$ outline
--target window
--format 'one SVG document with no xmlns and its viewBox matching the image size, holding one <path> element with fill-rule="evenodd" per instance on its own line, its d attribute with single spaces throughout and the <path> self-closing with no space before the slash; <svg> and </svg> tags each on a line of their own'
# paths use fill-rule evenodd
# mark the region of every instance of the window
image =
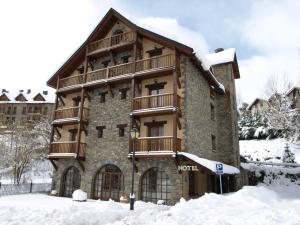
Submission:
<svg viewBox="0 0 300 225">
<path fill-rule="evenodd" d="M 120 91 L 120 98 L 124 100 L 127 98 L 127 92 L 129 89 L 130 88 L 126 88 L 118 90 Z"/>
<path fill-rule="evenodd" d="M 211 111 L 211 120 L 213 120 L 214 122 L 215 118 L 215 108 L 213 104 L 210 105 Z"/>
<path fill-rule="evenodd" d="M 23 107 L 22 113 L 23 115 L 26 114 L 26 107 Z"/>
<path fill-rule="evenodd" d="M 46 115 L 47 115 L 48 109 L 49 108 L 45 107 L 44 110 L 43 114 Z"/>
<path fill-rule="evenodd" d="M 129 62 L 129 58 L 132 56 L 129 55 L 121 57 L 122 61 L 122 63 L 128 63 Z"/>
<path fill-rule="evenodd" d="M 32 107 L 30 106 L 28 110 L 28 113 L 32 113 Z"/>
<path fill-rule="evenodd" d="M 125 127 L 127 127 L 127 124 L 121 124 L 117 125 L 117 128 L 119 128 L 119 137 L 124 137 L 125 135 Z"/>
<path fill-rule="evenodd" d="M 107 127 L 103 126 L 97 126 L 96 128 L 98 131 L 98 138 L 103 138 L 103 130 Z"/>
<path fill-rule="evenodd" d="M 70 136 L 69 140 L 70 138 L 70 141 L 76 141 L 77 131 L 79 130 L 75 129 L 71 129 L 69 130 Z"/>
<path fill-rule="evenodd" d="M 72 98 L 73 102 L 73 106 L 76 107 L 78 107 L 81 101 L 81 97 L 79 96 Z"/>
<path fill-rule="evenodd" d="M 118 35 L 124 33 L 124 31 L 120 29 L 116 29 L 113 33 L 112 35 L 115 36 L 113 35 Z"/>
<path fill-rule="evenodd" d="M 9 106 L 7 110 L 7 114 L 10 114 L 11 112 L 11 107 Z"/>
<path fill-rule="evenodd" d="M 100 97 L 100 103 L 104 103 L 106 98 L 106 94 L 109 92 L 103 92 L 99 93 Z"/>
<path fill-rule="evenodd" d="M 102 62 L 103 68 L 107 68 L 108 67 L 110 62 L 111 62 L 111 60 L 107 60 Z"/>
<path fill-rule="evenodd" d="M 14 124 L 15 121 L 15 117 L 12 117 L 11 120 Z"/>
<path fill-rule="evenodd" d="M 215 151 L 216 149 L 216 137 L 213 135 L 211 135 L 212 143 L 212 150 Z"/>
<path fill-rule="evenodd" d="M 17 107 L 14 107 L 13 109 L 13 113 L 11 114 L 15 115 L 17 110 Z"/>
<path fill-rule="evenodd" d="M 165 93 L 165 91 L 164 86 L 168 83 L 165 82 L 161 83 L 156 83 L 144 86 L 149 89 L 149 95 L 153 95 L 158 97 L 154 97 L 150 98 L 149 105 L 150 103 L 149 108 L 163 107 L 165 103 L 164 99 L 161 95 Z"/>
</svg>

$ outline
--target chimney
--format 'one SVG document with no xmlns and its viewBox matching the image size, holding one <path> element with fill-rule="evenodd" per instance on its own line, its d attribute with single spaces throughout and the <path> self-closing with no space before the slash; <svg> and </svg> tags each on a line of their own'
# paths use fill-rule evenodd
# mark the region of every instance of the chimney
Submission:
<svg viewBox="0 0 300 225">
<path fill-rule="evenodd" d="M 23 93 L 24 90 L 19 90 L 19 93 Z"/>
<path fill-rule="evenodd" d="M 2 93 L 5 93 L 6 91 L 6 89 L 2 89 Z"/>
<path fill-rule="evenodd" d="M 43 95 L 48 95 L 48 91 L 43 91 Z"/>
<path fill-rule="evenodd" d="M 27 92 L 27 94 L 30 94 L 31 93 L 31 89 L 28 89 Z"/>
<path fill-rule="evenodd" d="M 218 52 L 224 51 L 224 48 L 217 48 L 216 50 L 215 48 L 215 53 L 220 53 Z"/>
</svg>

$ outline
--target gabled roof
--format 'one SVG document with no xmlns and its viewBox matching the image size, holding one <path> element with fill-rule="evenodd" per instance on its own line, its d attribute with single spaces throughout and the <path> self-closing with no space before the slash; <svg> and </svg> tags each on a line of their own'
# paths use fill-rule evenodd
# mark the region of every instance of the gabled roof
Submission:
<svg viewBox="0 0 300 225">
<path fill-rule="evenodd" d="M 34 98 L 33 96 L 33 100 L 36 101 L 45 101 L 45 99 L 39 92 Z"/>
<path fill-rule="evenodd" d="M 180 51 L 184 53 L 189 55 L 193 53 L 193 49 L 183 44 L 170 39 L 150 31 L 136 25 L 112 8 L 111 8 L 96 27 L 90 35 L 86 40 L 79 48 L 61 67 L 47 82 L 48 85 L 55 88 L 54 82 L 56 83 L 57 76 L 62 75 L 69 69 L 75 69 L 78 65 L 77 61 L 83 61 L 85 54 L 85 49 L 88 44 L 99 39 L 104 38 L 108 30 L 118 19 L 133 30 L 140 34 L 158 42 L 162 42 L 160 43 L 167 46 L 174 46 Z"/>
<path fill-rule="evenodd" d="M 150 31 L 138 26 L 130 21 L 115 10 L 111 8 L 100 22 L 86 40 L 79 48 L 59 69 L 46 83 L 51 87 L 56 88 L 56 83 L 58 75 L 62 78 L 68 75 L 75 70 L 84 59 L 86 52 L 86 48 L 88 44 L 94 41 L 104 38 L 107 33 L 109 28 L 118 20 L 119 20 L 133 30 L 142 35 L 163 45 L 172 47 L 173 48 L 175 47 L 178 51 L 190 57 L 193 62 L 197 62 L 197 65 L 201 67 L 200 70 L 205 71 L 204 76 L 210 85 L 214 86 L 216 90 L 220 93 L 225 93 L 221 85 L 212 74 L 209 70 L 204 69 L 201 61 L 196 57 L 192 48 L 176 41 L 172 40 L 168 38 Z M 198 61 L 200 61 L 200 66 L 198 62 Z"/>
<path fill-rule="evenodd" d="M 0 101 L 10 101 L 9 97 L 4 93 L 2 93 L 2 95 L 0 97 Z"/>
<path fill-rule="evenodd" d="M 289 94 L 295 90 L 300 90 L 300 87 L 295 86 L 291 88 L 286 94 L 287 95 L 291 95 Z"/>
<path fill-rule="evenodd" d="M 23 102 L 28 101 L 24 95 L 22 94 L 24 93 L 19 93 L 15 98 L 16 102 L 17 101 Z"/>
<path fill-rule="evenodd" d="M 231 48 L 223 50 L 222 50 L 216 53 L 212 53 L 205 55 L 206 59 L 205 63 L 207 68 L 209 68 L 212 66 L 221 64 L 232 63 L 233 67 L 233 70 L 235 79 L 241 78 L 240 77 L 239 69 L 238 65 L 235 48 Z"/>
<path fill-rule="evenodd" d="M 258 98 L 255 98 L 257 99 L 253 99 L 255 100 L 249 105 L 247 109 L 250 110 L 251 110 L 251 108 L 259 102 L 261 101 L 262 102 L 268 102 L 266 100 Z"/>
</svg>

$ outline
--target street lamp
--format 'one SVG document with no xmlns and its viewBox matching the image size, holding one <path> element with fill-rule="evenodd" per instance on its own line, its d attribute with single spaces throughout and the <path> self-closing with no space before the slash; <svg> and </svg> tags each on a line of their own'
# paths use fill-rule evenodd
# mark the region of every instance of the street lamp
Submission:
<svg viewBox="0 0 300 225">
<path fill-rule="evenodd" d="M 135 142 L 136 140 L 139 136 L 139 130 L 135 127 L 133 127 L 130 132 L 131 138 L 133 142 L 132 145 L 132 184 L 130 196 L 130 210 L 134 210 L 134 203 L 135 199 L 134 190 L 134 173 L 135 167 L 134 163 L 135 159 Z"/>
</svg>

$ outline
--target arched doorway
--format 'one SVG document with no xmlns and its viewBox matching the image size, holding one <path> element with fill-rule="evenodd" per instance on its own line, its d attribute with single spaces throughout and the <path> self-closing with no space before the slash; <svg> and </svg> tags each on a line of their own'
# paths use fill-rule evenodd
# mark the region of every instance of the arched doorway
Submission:
<svg viewBox="0 0 300 225">
<path fill-rule="evenodd" d="M 81 177 L 80 174 L 79 169 L 73 166 L 70 166 L 65 172 L 63 177 L 62 178 L 62 196 L 65 197 L 72 197 L 72 193 L 76 190 L 80 188 Z"/>
<path fill-rule="evenodd" d="M 121 177 L 121 170 L 116 166 L 112 164 L 108 164 L 104 166 L 96 173 L 94 185 L 94 198 L 103 200 L 107 200 L 111 199 L 117 201 L 119 201 L 120 197 Z"/>
<path fill-rule="evenodd" d="M 146 202 L 150 202 L 157 203 L 158 200 L 164 200 L 166 204 L 170 204 L 171 191 L 170 188 L 172 186 L 170 180 L 168 176 L 164 171 L 159 168 L 151 168 L 144 173 L 142 177 L 141 184 L 141 200 L 145 201 Z"/>
</svg>

